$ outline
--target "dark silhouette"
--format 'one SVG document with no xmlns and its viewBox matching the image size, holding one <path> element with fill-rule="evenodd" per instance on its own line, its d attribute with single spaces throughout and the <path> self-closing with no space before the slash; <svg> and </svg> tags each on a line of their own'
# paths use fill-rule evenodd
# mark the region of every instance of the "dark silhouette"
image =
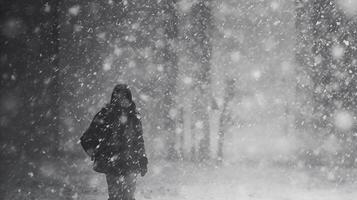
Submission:
<svg viewBox="0 0 357 200">
<path fill-rule="evenodd" d="M 112 94 L 110 103 L 106 104 L 95 116 L 89 127 L 80 139 L 85 152 L 94 160 L 93 169 L 98 172 L 105 173 L 108 186 L 109 200 L 133 200 L 134 196 L 137 174 L 145 175 L 147 171 L 147 165 L 148 161 L 145 152 L 142 127 L 139 115 L 136 109 L 136 106 L 132 99 L 132 95 L 127 85 L 123 84 L 119 84 L 115 86 Z"/>
</svg>

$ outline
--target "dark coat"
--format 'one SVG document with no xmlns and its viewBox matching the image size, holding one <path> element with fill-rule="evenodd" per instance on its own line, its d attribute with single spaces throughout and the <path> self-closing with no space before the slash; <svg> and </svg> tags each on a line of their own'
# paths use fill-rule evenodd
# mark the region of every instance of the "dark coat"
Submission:
<svg viewBox="0 0 357 200">
<path fill-rule="evenodd" d="M 91 148 L 94 152 L 93 156 L 94 164 L 93 169 L 98 172 L 105 173 L 124 174 L 132 172 L 139 173 L 147 170 L 147 160 L 144 143 L 142 126 L 139 114 L 136 110 L 135 104 L 131 99 L 131 92 L 130 95 L 131 106 L 128 108 L 122 108 L 116 104 L 113 94 L 112 97 L 111 102 L 104 107 L 96 114 L 89 127 L 81 138 L 81 143 L 85 151 L 88 153 Z M 119 121 L 120 117 L 124 114 L 128 117 L 125 123 Z M 123 92 L 123 90 L 119 91 L 114 89 L 114 92 Z"/>
</svg>

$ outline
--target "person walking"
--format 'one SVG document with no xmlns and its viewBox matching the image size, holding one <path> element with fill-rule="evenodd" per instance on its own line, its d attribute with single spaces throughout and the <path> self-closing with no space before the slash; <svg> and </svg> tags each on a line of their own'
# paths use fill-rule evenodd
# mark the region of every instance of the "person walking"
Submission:
<svg viewBox="0 0 357 200">
<path fill-rule="evenodd" d="M 97 172 L 105 174 L 107 183 L 109 200 L 135 200 L 134 195 L 136 187 L 136 180 L 139 174 L 143 177 L 147 172 L 147 168 L 148 160 L 146 156 L 144 143 L 142 126 L 140 116 L 132 99 L 132 93 L 126 84 L 117 84 L 114 88 L 112 93 L 110 102 L 103 107 L 94 117 L 89 127 L 80 138 L 81 144 L 86 153 L 90 156 L 93 161 L 93 169 Z"/>
</svg>

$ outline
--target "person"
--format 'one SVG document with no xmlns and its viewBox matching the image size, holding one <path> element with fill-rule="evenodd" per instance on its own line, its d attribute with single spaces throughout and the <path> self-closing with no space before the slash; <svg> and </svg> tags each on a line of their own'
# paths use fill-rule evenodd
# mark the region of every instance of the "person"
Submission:
<svg viewBox="0 0 357 200">
<path fill-rule="evenodd" d="M 134 200 L 134 195 L 136 187 L 136 180 L 139 174 L 143 177 L 147 172 L 147 168 L 148 160 L 146 156 L 144 143 L 142 126 L 140 116 L 132 99 L 132 95 L 130 90 L 126 84 L 117 84 L 114 88 L 111 97 L 110 103 L 106 104 L 94 117 L 89 127 L 81 138 L 81 143 L 86 153 L 94 160 L 93 169 L 98 172 L 105 173 L 108 189 L 109 200 Z"/>
</svg>

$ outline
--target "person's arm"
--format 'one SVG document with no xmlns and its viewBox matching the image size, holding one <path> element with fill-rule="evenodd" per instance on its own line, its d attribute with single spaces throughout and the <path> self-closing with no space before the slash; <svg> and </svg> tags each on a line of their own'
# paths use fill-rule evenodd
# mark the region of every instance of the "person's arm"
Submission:
<svg viewBox="0 0 357 200">
<path fill-rule="evenodd" d="M 100 141 L 98 136 L 98 132 L 103 128 L 104 122 L 104 118 L 106 113 L 106 109 L 104 108 L 102 108 L 94 117 L 89 127 L 80 138 L 81 144 L 86 153 L 90 156 L 93 161 L 93 159 L 96 149 L 96 147 L 99 145 Z"/>
</svg>

